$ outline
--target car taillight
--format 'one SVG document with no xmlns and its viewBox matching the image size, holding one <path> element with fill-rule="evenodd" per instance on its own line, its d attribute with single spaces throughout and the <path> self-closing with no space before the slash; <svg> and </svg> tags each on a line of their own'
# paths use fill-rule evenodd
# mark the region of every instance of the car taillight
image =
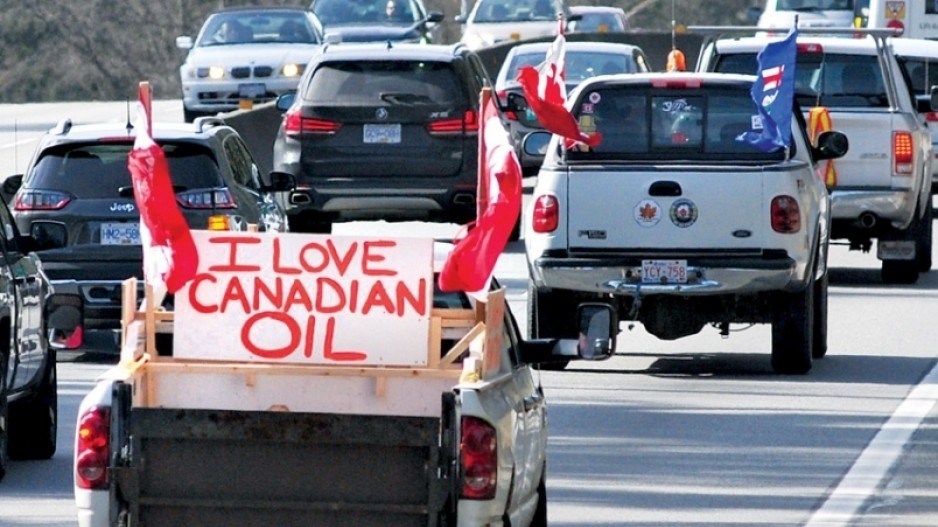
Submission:
<svg viewBox="0 0 938 527">
<path fill-rule="evenodd" d="M 58 210 L 63 208 L 72 200 L 72 196 L 66 193 L 56 191 L 40 190 L 28 190 L 20 193 L 17 197 L 13 208 L 20 211 L 39 210 Z"/>
<path fill-rule="evenodd" d="M 460 463 L 461 469 L 461 497 L 466 499 L 485 500 L 494 499 L 497 486 L 497 438 L 495 428 L 488 423 L 478 418 L 466 416 L 461 419 Z"/>
<path fill-rule="evenodd" d="M 797 53 L 823 53 L 824 51 L 822 45 L 817 43 L 798 43 L 797 46 Z"/>
<path fill-rule="evenodd" d="M 696 89 L 701 87 L 701 79 L 657 79 L 652 81 L 652 86 L 656 88 L 683 89 Z"/>
<path fill-rule="evenodd" d="M 893 137 L 894 174 L 899 175 L 911 175 L 913 168 L 914 145 L 911 133 L 907 132 L 894 132 Z"/>
<path fill-rule="evenodd" d="M 773 230 L 780 233 L 789 234 L 800 232 L 801 223 L 800 208 L 796 199 L 787 195 L 775 196 L 771 203 L 771 223 Z"/>
<path fill-rule="evenodd" d="M 938 112 L 927 112 L 924 114 L 927 122 L 938 122 Z"/>
<path fill-rule="evenodd" d="M 555 195 L 542 195 L 536 199 L 533 210 L 532 225 L 534 232 L 543 233 L 552 232 L 557 229 L 559 222 L 559 202 Z"/>
<path fill-rule="evenodd" d="M 75 478 L 77 486 L 84 489 L 106 489 L 108 485 L 108 467 L 110 435 L 110 409 L 106 407 L 92 407 L 80 417 L 77 433 L 76 470 Z"/>
<path fill-rule="evenodd" d="M 284 131 L 287 136 L 292 137 L 303 134 L 328 135 L 334 135 L 341 129 L 342 124 L 338 122 L 320 119 L 302 117 L 300 109 L 290 109 L 285 116 Z"/>
<path fill-rule="evenodd" d="M 191 209 L 232 209 L 237 208 L 237 204 L 228 189 L 202 189 L 182 192 L 176 195 L 177 201 L 182 208 Z"/>
<path fill-rule="evenodd" d="M 473 110 L 467 110 L 462 117 L 442 119 L 429 122 L 426 126 L 428 132 L 432 135 L 444 136 L 449 135 L 455 135 L 465 133 L 478 132 L 479 127 L 478 116 L 477 112 Z"/>
</svg>

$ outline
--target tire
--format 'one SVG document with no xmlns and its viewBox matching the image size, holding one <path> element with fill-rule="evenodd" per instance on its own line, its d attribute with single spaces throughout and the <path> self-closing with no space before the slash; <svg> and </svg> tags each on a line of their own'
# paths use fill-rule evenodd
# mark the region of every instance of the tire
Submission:
<svg viewBox="0 0 938 527">
<path fill-rule="evenodd" d="M 575 326 L 575 318 L 576 300 L 573 292 L 552 290 L 540 291 L 533 284 L 528 287 L 528 333 L 531 339 L 565 338 L 577 338 L 577 330 Z M 541 364 L 539 369 L 557 371 L 565 369 L 570 361 L 553 363 Z"/>
<path fill-rule="evenodd" d="M 773 371 L 782 374 L 804 374 L 811 370 L 814 321 L 813 312 L 815 286 L 810 285 L 800 292 L 790 293 L 780 293 L 777 304 L 777 309 L 772 326 L 772 343 L 771 360 Z"/>
<path fill-rule="evenodd" d="M 917 268 L 919 272 L 929 272 L 932 267 L 933 224 L 933 212 L 929 199 L 929 203 L 922 218 L 918 220 L 913 233 L 915 237 L 916 245 L 916 256 Z"/>
<path fill-rule="evenodd" d="M 10 458 L 21 460 L 25 459 L 32 460 L 50 459 L 55 453 L 57 436 L 57 378 L 55 352 L 49 349 L 48 365 L 37 394 L 31 398 L 11 404 L 9 410 L 10 418 L 14 425 L 11 430 L 9 445 Z"/>
<path fill-rule="evenodd" d="M 6 383 L 5 377 L 7 370 L 6 356 L 0 353 L 0 482 L 6 474 L 9 461 L 8 449 L 9 441 L 9 425 L 10 421 L 9 416 L 6 391 L 4 387 Z"/>
<path fill-rule="evenodd" d="M 535 513 L 530 524 L 530 527 L 548 527 L 546 480 L 546 464 L 545 466 L 537 489 L 538 501 L 536 506 Z"/>
<path fill-rule="evenodd" d="M 814 322 L 813 333 L 812 356 L 815 360 L 825 357 L 827 350 L 828 322 L 828 301 L 829 273 L 825 272 L 823 276 L 815 282 L 814 287 L 813 310 Z"/>
<path fill-rule="evenodd" d="M 919 279 L 918 260 L 882 260 L 881 276 L 883 282 L 889 284 L 914 284 Z"/>
</svg>

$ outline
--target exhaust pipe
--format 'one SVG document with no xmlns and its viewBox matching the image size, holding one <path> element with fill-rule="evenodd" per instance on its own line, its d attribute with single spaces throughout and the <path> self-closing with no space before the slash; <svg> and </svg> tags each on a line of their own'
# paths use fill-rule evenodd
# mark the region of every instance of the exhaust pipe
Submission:
<svg viewBox="0 0 938 527">
<path fill-rule="evenodd" d="M 865 212 L 860 215 L 857 221 L 858 225 L 862 228 L 867 229 L 871 229 L 877 225 L 878 219 L 876 215 L 870 212 Z"/>
<path fill-rule="evenodd" d="M 312 200 L 308 193 L 301 192 L 296 192 L 290 195 L 290 200 L 291 204 L 298 205 L 306 205 L 312 202 Z"/>
<path fill-rule="evenodd" d="M 460 206 L 474 206 L 476 201 L 474 195 L 466 193 L 459 193 L 453 196 L 453 203 Z"/>
</svg>

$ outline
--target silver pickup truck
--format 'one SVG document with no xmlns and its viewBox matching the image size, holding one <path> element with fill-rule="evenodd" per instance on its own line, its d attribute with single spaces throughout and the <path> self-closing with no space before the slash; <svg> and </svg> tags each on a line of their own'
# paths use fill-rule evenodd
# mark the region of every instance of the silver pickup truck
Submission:
<svg viewBox="0 0 938 527">
<path fill-rule="evenodd" d="M 829 196 L 816 171 L 815 161 L 837 157 L 847 150 L 846 137 L 833 130 L 819 136 L 817 148 L 809 146 L 799 110 L 791 111 L 791 148 L 764 152 L 737 138 L 754 129 L 757 111 L 749 93 L 755 77 L 706 73 L 607 75 L 588 80 L 571 95 L 571 108 L 583 131 L 603 134 L 599 147 L 565 150 L 558 135 L 551 139 L 524 222 L 526 253 L 532 279 L 529 294 L 529 331 L 533 338 L 573 338 L 576 334 L 575 308 L 584 301 L 605 301 L 617 307 L 620 320 L 637 320 L 657 338 L 671 340 L 697 333 L 710 323 L 726 336 L 732 323 L 772 323 L 772 368 L 781 373 L 803 374 L 827 351 L 827 249 L 829 230 Z M 526 137 L 524 147 L 530 154 L 545 137 L 537 132 Z"/>
<path fill-rule="evenodd" d="M 924 120 L 918 112 L 894 54 L 889 31 L 871 31 L 864 38 L 853 38 L 853 30 L 845 37 L 810 36 L 803 28 L 799 37 L 796 70 L 796 97 L 805 113 L 815 106 L 829 108 L 833 128 L 847 134 L 851 151 L 833 163 L 829 185 L 832 198 L 832 239 L 845 239 L 853 250 L 870 251 L 873 239 L 877 240 L 877 256 L 882 262 L 882 279 L 888 283 L 915 283 L 920 273 L 930 271 L 932 264 L 932 209 L 931 205 L 932 151 L 931 138 Z M 705 46 L 700 56 L 698 71 L 752 74 L 757 68 L 756 55 L 766 44 L 766 38 L 721 38 Z"/>
</svg>

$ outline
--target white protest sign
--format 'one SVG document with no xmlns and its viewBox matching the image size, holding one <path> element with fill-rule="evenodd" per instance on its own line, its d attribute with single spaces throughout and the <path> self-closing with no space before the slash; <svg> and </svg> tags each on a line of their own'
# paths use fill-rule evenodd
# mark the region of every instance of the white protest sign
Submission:
<svg viewBox="0 0 938 527">
<path fill-rule="evenodd" d="M 200 256 L 198 275 L 175 295 L 174 338 L 174 357 L 184 359 L 342 365 L 426 366 L 433 290 L 433 239 L 211 231 L 192 231 Z"/>
</svg>

